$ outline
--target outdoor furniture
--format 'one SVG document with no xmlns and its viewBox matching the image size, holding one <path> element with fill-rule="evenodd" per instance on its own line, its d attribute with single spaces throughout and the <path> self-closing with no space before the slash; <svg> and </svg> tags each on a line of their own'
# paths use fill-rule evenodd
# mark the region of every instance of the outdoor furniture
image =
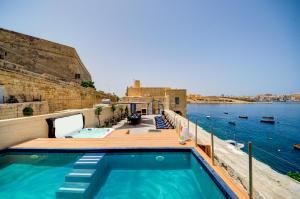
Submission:
<svg viewBox="0 0 300 199">
<path fill-rule="evenodd" d="M 128 122 L 133 125 L 137 125 L 137 124 L 141 123 L 141 115 L 139 114 L 132 114 L 132 115 L 127 117 Z"/>
</svg>

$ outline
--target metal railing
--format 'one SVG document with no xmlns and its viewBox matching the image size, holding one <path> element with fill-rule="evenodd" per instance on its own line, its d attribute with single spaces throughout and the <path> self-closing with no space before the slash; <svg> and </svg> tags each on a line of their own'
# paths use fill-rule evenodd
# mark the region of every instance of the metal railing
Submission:
<svg viewBox="0 0 300 199">
<path fill-rule="evenodd" d="M 282 164 L 287 165 L 292 169 L 296 171 L 300 171 L 300 165 L 295 164 L 266 150 L 261 147 L 252 144 L 252 142 L 240 140 L 242 139 L 234 136 L 234 141 L 237 138 L 239 143 L 234 144 L 241 144 L 245 147 L 243 150 L 238 148 L 238 146 L 233 146 L 227 143 L 215 135 L 215 130 L 211 124 L 209 125 L 210 131 L 206 131 L 197 125 L 200 123 L 194 118 L 185 118 L 171 111 L 166 111 L 168 115 L 169 119 L 174 119 L 177 133 L 179 133 L 177 125 L 181 124 L 186 126 L 191 134 L 191 138 L 194 142 L 196 147 L 204 148 L 203 146 L 210 148 L 210 151 L 206 151 L 209 157 L 211 157 L 212 165 L 217 165 L 224 168 L 232 178 L 244 188 L 248 193 L 249 198 L 253 198 L 262 197 L 269 194 L 277 195 L 278 193 L 271 187 L 275 186 L 283 192 L 287 189 L 289 190 L 285 193 L 293 193 L 293 186 L 297 186 L 297 183 L 293 180 L 285 176 L 278 173 L 259 159 L 259 161 L 252 156 L 258 157 L 262 154 L 269 157 L 269 159 L 275 159 L 281 162 Z M 284 183 L 280 185 L 278 182 L 283 181 L 283 183 L 287 180 L 294 185 L 290 187 L 284 187 Z M 237 129 L 234 128 L 233 131 Z M 229 137 L 229 135 L 225 137 Z"/>
</svg>

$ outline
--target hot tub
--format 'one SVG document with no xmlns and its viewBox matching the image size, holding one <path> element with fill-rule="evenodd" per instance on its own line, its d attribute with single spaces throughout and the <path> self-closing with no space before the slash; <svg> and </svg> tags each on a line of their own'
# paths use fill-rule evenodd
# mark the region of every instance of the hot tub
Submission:
<svg viewBox="0 0 300 199">
<path fill-rule="evenodd" d="M 77 132 L 72 133 L 65 137 L 74 138 L 103 138 L 109 134 L 115 129 L 112 128 L 84 128 Z"/>
</svg>

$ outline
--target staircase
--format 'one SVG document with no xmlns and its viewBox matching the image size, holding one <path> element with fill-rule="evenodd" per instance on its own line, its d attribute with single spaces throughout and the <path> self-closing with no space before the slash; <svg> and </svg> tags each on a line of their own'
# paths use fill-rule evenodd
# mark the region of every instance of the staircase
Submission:
<svg viewBox="0 0 300 199">
<path fill-rule="evenodd" d="M 74 163 L 73 168 L 65 177 L 65 181 L 63 185 L 57 190 L 56 194 L 56 198 L 61 199 L 83 199 L 92 198 L 94 192 L 96 187 L 97 187 L 97 183 L 101 169 L 98 169 L 105 164 L 103 157 L 106 155 L 103 153 L 89 153 L 84 155 Z"/>
</svg>

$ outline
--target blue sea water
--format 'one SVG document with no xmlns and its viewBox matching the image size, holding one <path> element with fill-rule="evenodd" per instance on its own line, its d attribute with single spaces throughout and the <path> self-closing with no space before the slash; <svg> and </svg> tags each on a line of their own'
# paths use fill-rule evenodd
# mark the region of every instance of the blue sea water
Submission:
<svg viewBox="0 0 300 199">
<path fill-rule="evenodd" d="M 190 120 L 195 122 L 197 120 L 199 125 L 207 131 L 213 130 L 214 134 L 218 137 L 224 140 L 234 139 L 238 142 L 246 144 L 242 150 L 246 152 L 248 151 L 247 144 L 250 140 L 253 144 L 253 154 L 255 158 L 267 164 L 279 172 L 285 174 L 289 171 L 296 171 L 300 172 L 300 150 L 293 149 L 293 144 L 300 143 L 300 103 L 274 103 L 270 104 L 192 104 L 188 105 L 188 116 Z M 259 122 L 262 116 L 274 116 L 276 121 L 274 125 Z M 241 119 L 237 117 L 240 115 L 247 115 L 249 119 Z M 229 120 L 235 122 L 235 126 L 228 124 Z M 208 115 L 212 117 L 209 119 L 205 118 Z M 224 114 L 224 112 L 228 112 L 228 114 Z"/>
</svg>

